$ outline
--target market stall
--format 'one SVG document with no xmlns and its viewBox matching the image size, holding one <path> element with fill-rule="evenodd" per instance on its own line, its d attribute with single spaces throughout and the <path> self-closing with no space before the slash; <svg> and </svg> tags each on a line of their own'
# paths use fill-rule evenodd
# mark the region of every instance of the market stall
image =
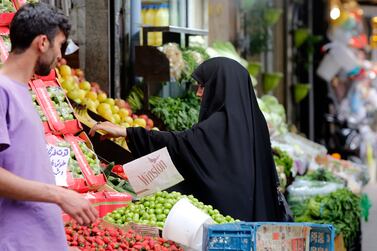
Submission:
<svg viewBox="0 0 377 251">
<path fill-rule="evenodd" d="M 99 121 L 109 121 L 124 127 L 142 127 L 148 130 L 160 130 L 177 131 L 191 128 L 198 120 L 200 102 L 193 92 L 193 80 L 190 75 L 198 65 L 208 58 L 222 56 L 231 58 L 241 63 L 249 72 L 256 87 L 259 65 L 242 58 L 231 42 L 216 42 L 209 47 L 205 45 L 203 38 L 208 32 L 202 30 L 171 26 L 166 21 L 166 4 L 157 8 L 147 4 L 143 9 L 143 19 L 145 24 L 159 27 L 144 27 L 142 35 L 143 45 L 136 47 L 135 73 L 139 77 L 143 77 L 143 81 L 133 87 L 127 97 L 123 99 L 110 97 L 94 80 L 86 79 L 84 69 L 73 69 L 64 59 L 48 77 L 36 77 L 29 82 L 30 93 L 45 130 L 45 138 L 57 185 L 79 192 L 95 206 L 101 218 L 97 223 L 87 227 L 78 225 L 67 215 L 63 215 L 68 245 L 83 250 L 182 250 L 186 248 L 216 250 L 230 249 L 239 250 L 278 250 L 283 246 L 288 250 L 333 250 L 335 238 L 343 240 L 348 251 L 359 243 L 361 217 L 367 219 L 370 205 L 366 196 L 362 194 L 362 189 L 369 179 L 368 169 L 363 165 L 340 159 L 338 155 L 329 155 L 327 148 L 288 130 L 285 108 L 270 93 L 282 79 L 281 74 L 264 74 L 262 79 L 263 95 L 259 94 L 258 103 L 269 127 L 275 163 L 279 176 L 280 188 L 287 195 L 295 217 L 295 223 L 246 223 L 225 215 L 211 205 L 205 205 L 191 195 L 162 191 L 175 184 L 166 185 L 163 189 L 154 185 L 148 195 L 135 188 L 133 175 L 126 166 L 134 160 L 124 140 L 100 140 L 100 133 L 90 140 L 86 133 Z M 14 12 L 20 6 L 12 2 L 3 1 L 1 18 L 0 57 L 1 62 L 5 61 L 9 48 L 9 40 L 4 35 L 9 34 L 8 26 Z M 165 82 L 176 86 L 177 95 L 165 95 L 161 86 Z M 297 94 L 297 102 L 307 95 L 307 90 Z M 158 22 L 151 24 L 152 15 L 158 16 Z"/>
</svg>

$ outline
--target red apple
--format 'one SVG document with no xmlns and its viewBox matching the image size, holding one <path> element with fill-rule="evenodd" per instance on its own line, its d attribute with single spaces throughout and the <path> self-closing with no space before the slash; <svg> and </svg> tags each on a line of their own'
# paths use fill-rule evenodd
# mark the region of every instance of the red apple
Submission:
<svg viewBox="0 0 377 251">
<path fill-rule="evenodd" d="M 154 123 L 153 120 L 149 119 L 147 121 L 147 127 L 152 128 L 154 127 Z"/>
<path fill-rule="evenodd" d="M 147 123 L 148 119 L 148 116 L 144 114 L 140 115 L 139 118 L 141 118 L 145 120 Z"/>
<path fill-rule="evenodd" d="M 125 101 L 122 99 L 115 99 L 115 103 L 118 107 L 122 108 L 126 108 L 126 101 Z"/>
<path fill-rule="evenodd" d="M 132 114 L 132 118 L 135 119 L 139 117 L 135 114 Z"/>
</svg>

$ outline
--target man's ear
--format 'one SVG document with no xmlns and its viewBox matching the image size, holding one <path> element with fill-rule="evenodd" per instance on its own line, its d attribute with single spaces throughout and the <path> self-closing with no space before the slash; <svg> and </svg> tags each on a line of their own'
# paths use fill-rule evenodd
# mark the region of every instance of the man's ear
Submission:
<svg viewBox="0 0 377 251">
<path fill-rule="evenodd" d="M 45 53 L 47 51 L 50 46 L 50 42 L 47 37 L 46 35 L 39 35 L 34 39 L 33 43 L 36 49 L 40 52 Z"/>
</svg>

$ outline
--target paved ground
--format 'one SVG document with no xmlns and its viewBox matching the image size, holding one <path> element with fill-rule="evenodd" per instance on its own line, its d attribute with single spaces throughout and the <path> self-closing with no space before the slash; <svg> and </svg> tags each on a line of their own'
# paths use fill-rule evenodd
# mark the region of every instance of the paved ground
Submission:
<svg viewBox="0 0 377 251">
<path fill-rule="evenodd" d="M 377 184 L 369 184 L 369 185 L 365 187 L 365 191 L 368 195 L 372 203 L 372 208 L 370 209 L 369 220 L 368 222 L 363 222 L 362 225 L 362 250 L 365 251 L 377 251 Z"/>
</svg>

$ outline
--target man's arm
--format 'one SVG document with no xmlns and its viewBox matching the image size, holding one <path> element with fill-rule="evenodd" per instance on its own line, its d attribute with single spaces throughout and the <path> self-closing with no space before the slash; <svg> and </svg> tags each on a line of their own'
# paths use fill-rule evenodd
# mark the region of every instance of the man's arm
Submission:
<svg viewBox="0 0 377 251">
<path fill-rule="evenodd" d="M 62 210 L 72 217 L 80 224 L 89 224 L 94 221 L 95 221 L 98 216 L 97 210 L 92 207 L 89 201 L 88 201 L 83 198 L 76 192 L 53 185 L 43 183 L 29 180 L 17 176 L 1 167 L 0 168 L 0 197 L 4 197 L 16 200 L 21 200 L 54 203 L 60 206 Z"/>
</svg>

